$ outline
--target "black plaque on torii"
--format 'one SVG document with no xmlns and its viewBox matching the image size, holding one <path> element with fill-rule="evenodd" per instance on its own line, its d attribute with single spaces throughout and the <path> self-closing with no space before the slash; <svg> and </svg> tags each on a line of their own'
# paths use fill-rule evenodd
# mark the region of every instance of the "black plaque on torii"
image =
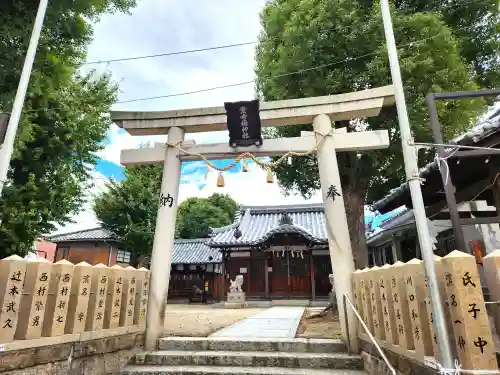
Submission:
<svg viewBox="0 0 500 375">
<path fill-rule="evenodd" d="M 226 111 L 227 119 L 227 126 L 229 133 L 229 145 L 232 147 L 242 147 L 254 145 L 261 146 L 263 143 L 261 132 L 261 123 L 259 109 L 259 100 L 253 100 L 251 101 L 244 101 L 228 103 L 224 103 L 224 107 Z"/>
</svg>

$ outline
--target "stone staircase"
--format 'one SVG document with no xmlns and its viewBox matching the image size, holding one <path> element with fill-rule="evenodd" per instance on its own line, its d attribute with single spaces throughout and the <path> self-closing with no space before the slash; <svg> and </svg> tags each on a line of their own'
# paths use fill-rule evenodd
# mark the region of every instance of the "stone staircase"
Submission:
<svg viewBox="0 0 500 375">
<path fill-rule="evenodd" d="M 289 339 L 247 338 L 243 339 L 170 337 L 159 340 L 159 350 L 139 354 L 135 356 L 125 368 L 121 371 L 120 375 L 197 375 L 218 374 L 229 375 L 233 374 L 288 375 L 364 375 L 362 357 L 346 355 L 346 348 L 343 342 L 339 340 L 301 339 Z"/>
</svg>

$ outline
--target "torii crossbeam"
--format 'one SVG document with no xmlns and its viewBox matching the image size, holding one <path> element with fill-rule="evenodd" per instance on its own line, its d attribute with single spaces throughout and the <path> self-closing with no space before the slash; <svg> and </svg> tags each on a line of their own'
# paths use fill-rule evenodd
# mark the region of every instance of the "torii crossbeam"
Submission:
<svg viewBox="0 0 500 375">
<path fill-rule="evenodd" d="M 332 121 L 364 118 L 378 115 L 382 107 L 394 104 L 394 91 L 392 85 L 383 87 L 337 95 L 269 102 L 260 104 L 260 114 L 262 126 L 276 126 L 306 124 L 313 124 L 314 132 L 303 132 L 300 137 L 265 140 L 261 147 L 230 148 L 228 144 L 197 145 L 190 141 L 184 142 L 184 134 L 192 132 L 208 132 L 226 129 L 226 116 L 224 107 L 215 107 L 162 112 L 111 112 L 112 121 L 132 135 L 147 135 L 168 134 L 168 142 L 190 152 L 203 154 L 207 159 L 222 159 L 231 158 L 243 152 L 250 152 L 257 156 L 280 156 L 290 151 L 303 152 L 311 150 L 321 140 L 316 153 L 318 162 L 329 242 L 329 247 L 340 319 L 344 339 L 349 338 L 351 349 L 357 351 L 357 321 L 353 312 L 349 308 L 345 317 L 343 306 L 343 294 L 352 299 L 351 273 L 355 271 L 343 197 L 338 167 L 336 151 L 359 151 L 386 148 L 390 145 L 387 130 L 348 133 L 338 130 L 332 133 Z M 176 148 L 158 144 L 156 147 L 121 151 L 121 165 L 164 164 L 163 175 L 151 262 L 150 296 L 148 305 L 145 349 L 153 350 L 157 340 L 162 333 L 166 306 L 177 210 L 181 165 L 182 160 L 195 160 L 200 157 L 183 154 Z M 161 197 L 172 197 L 168 204 Z M 331 196 L 332 188 L 338 193 Z"/>
</svg>

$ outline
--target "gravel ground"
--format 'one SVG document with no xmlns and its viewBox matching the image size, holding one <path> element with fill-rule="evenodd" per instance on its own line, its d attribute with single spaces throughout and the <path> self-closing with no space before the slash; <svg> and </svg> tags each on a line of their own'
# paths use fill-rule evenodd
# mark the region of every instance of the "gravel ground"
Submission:
<svg viewBox="0 0 500 375">
<path fill-rule="evenodd" d="M 311 318 L 307 319 L 306 317 L 319 312 L 323 309 L 315 309 L 306 309 L 298 328 L 296 337 L 305 338 L 321 338 L 330 339 L 341 338 L 341 328 L 338 317 L 330 311 L 323 317 Z"/>
<path fill-rule="evenodd" d="M 165 320 L 164 335 L 175 336 L 205 337 L 220 329 L 227 327 L 262 310 L 258 308 L 238 309 L 213 308 L 209 305 L 168 305 Z"/>
</svg>

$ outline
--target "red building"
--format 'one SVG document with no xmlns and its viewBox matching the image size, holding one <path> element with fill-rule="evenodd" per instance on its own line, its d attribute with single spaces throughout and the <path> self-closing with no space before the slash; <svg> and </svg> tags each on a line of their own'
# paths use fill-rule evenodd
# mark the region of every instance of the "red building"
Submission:
<svg viewBox="0 0 500 375">
<path fill-rule="evenodd" d="M 327 298 L 331 288 L 328 275 L 332 273 L 327 238 L 323 204 L 305 204 L 305 205 L 262 207 L 242 207 L 240 214 L 232 225 L 212 230 L 212 236 L 206 243 L 209 247 L 218 249 L 223 255 L 222 268 L 226 278 L 223 290 L 227 289 L 228 280 L 240 274 L 244 277 L 244 290 L 248 299 L 308 299 Z"/>
<path fill-rule="evenodd" d="M 38 256 L 38 257 L 47 259 L 51 262 L 54 262 L 57 244 L 53 242 L 48 241 L 44 239 L 40 238 L 35 241 L 35 250 Z"/>
</svg>

